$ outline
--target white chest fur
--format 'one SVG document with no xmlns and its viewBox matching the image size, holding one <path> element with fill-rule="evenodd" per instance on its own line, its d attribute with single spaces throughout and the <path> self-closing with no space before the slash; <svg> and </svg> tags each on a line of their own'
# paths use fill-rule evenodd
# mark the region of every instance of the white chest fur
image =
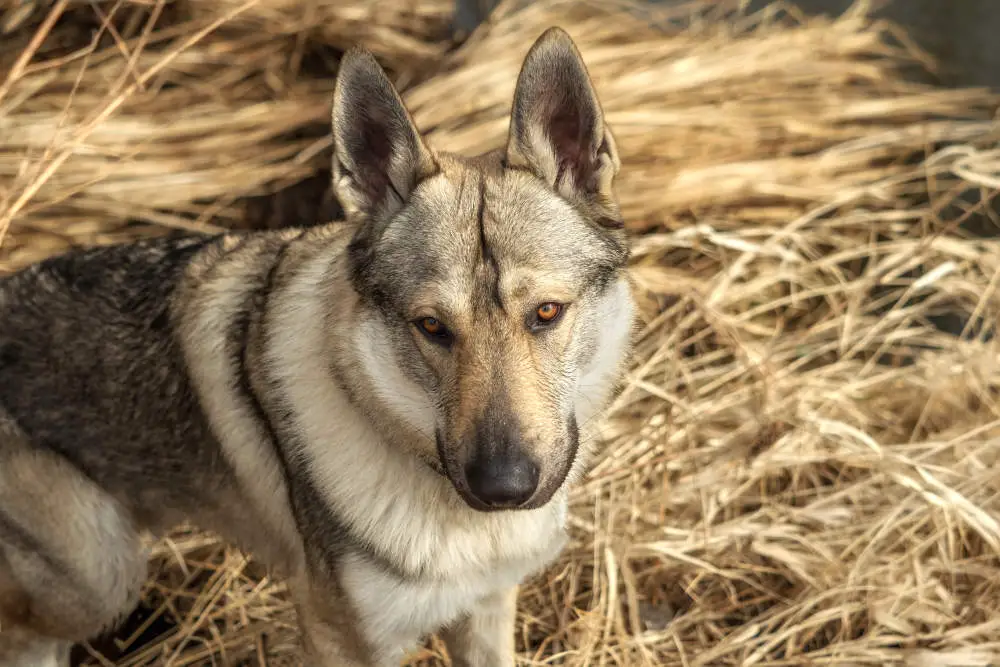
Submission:
<svg viewBox="0 0 1000 667">
<path fill-rule="evenodd" d="M 401 577 L 388 573 L 359 553 L 342 563 L 341 582 L 362 618 L 366 637 L 379 650 L 378 664 L 397 664 L 405 651 L 410 650 L 418 639 L 460 618 L 486 597 L 509 590 L 546 565 L 563 547 L 565 540 L 563 531 L 555 524 L 543 526 L 532 516 L 525 521 L 510 521 L 510 529 L 492 535 L 503 543 L 493 542 L 505 556 L 489 562 L 481 560 L 482 540 L 470 540 L 464 544 L 448 544 L 448 535 L 439 534 L 440 560 L 433 576 Z M 520 531 L 516 530 L 519 524 L 526 524 Z M 555 513 L 549 512 L 551 518 L 556 519 Z"/>
</svg>

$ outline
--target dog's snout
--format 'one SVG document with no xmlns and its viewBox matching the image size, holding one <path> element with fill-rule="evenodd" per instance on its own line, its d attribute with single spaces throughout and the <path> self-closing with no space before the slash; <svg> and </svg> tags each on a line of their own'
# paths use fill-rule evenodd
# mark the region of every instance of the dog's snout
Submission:
<svg viewBox="0 0 1000 667">
<path fill-rule="evenodd" d="M 466 467 L 466 476 L 470 491 L 480 501 L 493 508 L 516 507 L 528 501 L 537 489 L 539 478 L 539 470 L 537 465 L 526 456 L 508 459 L 496 458 L 474 461 Z"/>
</svg>

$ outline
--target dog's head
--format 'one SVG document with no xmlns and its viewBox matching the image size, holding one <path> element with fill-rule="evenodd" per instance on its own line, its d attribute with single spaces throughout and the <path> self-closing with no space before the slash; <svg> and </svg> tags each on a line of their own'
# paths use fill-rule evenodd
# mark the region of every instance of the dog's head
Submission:
<svg viewBox="0 0 1000 667">
<path fill-rule="evenodd" d="M 554 27 L 539 38 L 527 55 L 517 82 L 506 149 L 468 159 L 433 152 L 422 140 L 403 102 L 371 54 L 356 49 L 342 61 L 333 108 L 335 191 L 357 231 L 349 250 L 351 278 L 365 308 L 359 332 L 360 360 L 381 401 L 396 419 L 424 437 L 423 455 L 433 457 L 467 503 L 480 511 L 544 506 L 579 463 L 580 429 L 608 403 L 627 354 L 632 324 L 632 301 L 625 274 L 628 249 L 612 183 L 620 165 L 616 147 L 582 59 L 568 34 Z"/>
</svg>

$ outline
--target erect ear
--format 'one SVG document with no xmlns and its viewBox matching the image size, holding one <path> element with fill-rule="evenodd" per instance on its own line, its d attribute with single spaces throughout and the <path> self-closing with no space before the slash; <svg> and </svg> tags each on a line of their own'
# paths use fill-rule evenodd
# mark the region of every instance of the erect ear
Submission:
<svg viewBox="0 0 1000 667">
<path fill-rule="evenodd" d="M 348 217 L 363 215 L 370 218 L 390 214 L 402 206 L 406 199 L 419 182 L 436 171 L 436 164 L 432 154 L 422 141 L 412 120 L 399 95 L 374 57 L 368 51 L 355 47 L 346 53 L 341 62 L 335 88 L 332 115 L 333 147 L 333 189 Z"/>
<path fill-rule="evenodd" d="M 565 197 L 588 208 L 595 218 L 606 227 L 619 228 L 624 225 L 613 190 L 613 180 L 621 167 L 614 139 L 604 121 L 603 112 L 585 65 L 573 41 L 564 30 L 553 27 L 542 34 L 529 51 L 522 66 L 515 90 L 506 156 L 509 165 L 530 170 Z"/>
</svg>

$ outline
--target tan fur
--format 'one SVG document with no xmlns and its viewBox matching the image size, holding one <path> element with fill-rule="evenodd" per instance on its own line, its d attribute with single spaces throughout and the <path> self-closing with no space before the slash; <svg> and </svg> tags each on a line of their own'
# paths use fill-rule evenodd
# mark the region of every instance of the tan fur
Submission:
<svg viewBox="0 0 1000 667">
<path fill-rule="evenodd" d="M 0 618 L 12 627 L 0 633 L 0 657 L 12 644 L 30 646 L 32 651 L 44 652 L 43 641 L 30 639 L 33 635 L 55 640 L 63 645 L 82 637 L 93 636 L 110 626 L 135 603 L 146 572 L 146 561 L 135 526 L 119 504 L 61 459 L 29 446 L 0 414 L 0 505 L 6 525 L 0 526 L 0 534 L 6 535 L 0 566 L 0 590 L 3 594 Z"/>
<path fill-rule="evenodd" d="M 71 644 L 67 642 L 58 642 L 20 626 L 11 628 L 0 629 L 0 663 L 6 667 L 62 667 L 68 663 Z"/>
<path fill-rule="evenodd" d="M 442 636 L 449 650 L 452 667 L 475 667 L 479 665 L 494 665 L 509 667 L 514 666 L 514 635 L 516 615 L 517 586 L 481 600 L 474 611 L 462 617 L 442 631 Z"/>
</svg>

